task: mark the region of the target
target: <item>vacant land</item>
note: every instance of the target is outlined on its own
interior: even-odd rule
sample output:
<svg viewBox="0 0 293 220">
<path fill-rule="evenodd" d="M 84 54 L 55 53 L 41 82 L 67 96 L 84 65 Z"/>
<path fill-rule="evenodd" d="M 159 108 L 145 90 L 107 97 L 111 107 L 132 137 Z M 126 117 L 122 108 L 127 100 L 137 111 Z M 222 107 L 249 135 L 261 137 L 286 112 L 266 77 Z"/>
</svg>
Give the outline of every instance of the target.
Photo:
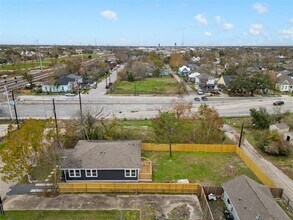
<svg viewBox="0 0 293 220">
<path fill-rule="evenodd" d="M 287 156 L 275 156 L 269 155 L 265 153 L 260 149 L 256 147 L 258 138 L 262 133 L 264 131 L 253 129 L 253 128 L 251 124 L 251 120 L 250 117 L 243 117 L 238 118 L 227 118 L 225 119 L 225 123 L 226 123 L 233 127 L 239 132 L 240 132 L 242 122 L 244 122 L 244 137 L 248 142 L 254 146 L 254 147 L 262 156 L 263 157 L 271 162 L 277 167 L 283 171 L 289 178 L 293 179 L 293 151 Z M 292 113 L 291 116 L 293 117 Z"/>
<path fill-rule="evenodd" d="M 125 219 L 134 220 L 139 219 L 140 214 L 138 210 L 106 210 L 84 211 L 70 211 L 66 210 L 58 211 L 31 211 L 33 210 L 27 211 L 7 211 L 4 216 L 0 216 L 0 219 L 19 220 L 40 220 L 38 219 L 47 220 L 72 220 L 76 219 L 77 220 L 81 219 L 92 220 L 102 220 L 109 219 L 114 220 Z"/>
<path fill-rule="evenodd" d="M 130 82 L 126 81 L 120 81 L 115 83 L 114 90 L 111 92 L 114 94 L 127 94 L 131 95 L 148 94 L 160 94 L 164 95 L 173 94 L 178 94 L 178 87 L 177 83 L 175 79 L 171 77 L 164 77 L 162 78 L 148 78 L 141 81 Z"/>
<path fill-rule="evenodd" d="M 234 178 L 236 176 L 244 174 L 248 176 L 257 181 L 259 181 L 253 173 L 237 155 L 233 153 L 220 153 L 198 152 L 173 152 L 173 158 L 169 157 L 169 152 L 145 152 L 141 155 L 148 158 L 153 162 L 153 182 L 173 182 L 179 179 L 187 179 L 191 182 L 196 182 L 200 183 L 204 185 L 211 185 L 220 186 L 224 182 Z"/>
</svg>

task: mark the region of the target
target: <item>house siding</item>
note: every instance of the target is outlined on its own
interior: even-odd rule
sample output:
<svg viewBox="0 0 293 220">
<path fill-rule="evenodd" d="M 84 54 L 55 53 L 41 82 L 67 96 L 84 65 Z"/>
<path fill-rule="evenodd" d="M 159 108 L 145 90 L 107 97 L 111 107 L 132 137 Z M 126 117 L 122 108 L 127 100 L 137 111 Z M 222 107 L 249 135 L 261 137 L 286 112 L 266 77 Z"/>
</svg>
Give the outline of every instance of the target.
<svg viewBox="0 0 293 220">
<path fill-rule="evenodd" d="M 227 193 L 225 192 L 227 191 L 224 191 L 223 196 L 223 200 L 227 208 L 232 214 L 234 218 L 234 220 L 240 220 L 240 219 L 236 211 L 236 210 L 233 205 L 230 199 L 230 205 L 228 202 L 229 197 Z"/>
<path fill-rule="evenodd" d="M 139 172 L 136 168 L 136 177 L 125 177 L 125 171 L 124 169 L 118 170 L 110 170 L 112 169 L 103 170 L 97 169 L 98 171 L 98 176 L 96 177 L 86 177 L 86 173 L 85 169 L 81 169 L 81 177 L 69 177 L 69 169 L 67 170 L 63 170 L 64 181 L 94 181 L 92 180 L 101 181 L 138 181 Z"/>
</svg>

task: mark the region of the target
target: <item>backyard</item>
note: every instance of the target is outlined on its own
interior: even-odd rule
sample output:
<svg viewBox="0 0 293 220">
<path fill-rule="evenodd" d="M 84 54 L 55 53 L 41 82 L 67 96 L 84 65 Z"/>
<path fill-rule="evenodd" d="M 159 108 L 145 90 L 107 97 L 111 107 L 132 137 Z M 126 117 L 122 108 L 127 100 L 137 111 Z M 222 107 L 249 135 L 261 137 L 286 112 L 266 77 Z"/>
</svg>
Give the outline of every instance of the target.
<svg viewBox="0 0 293 220">
<path fill-rule="evenodd" d="M 138 210 L 100 210 L 88 211 L 90 210 L 85 211 L 75 210 L 74 211 L 62 210 L 58 211 L 52 210 L 43 211 L 27 210 L 25 211 L 6 211 L 4 216 L 0 216 L 0 219 L 11 220 L 40 220 L 38 219 L 47 220 L 72 220 L 76 219 L 77 220 L 81 219 L 92 220 L 113 220 L 118 219 L 116 220 L 125 219 L 134 220 L 139 219 L 140 214 Z"/>
<path fill-rule="evenodd" d="M 199 152 L 173 152 L 173 155 L 170 159 L 169 152 L 162 152 L 146 151 L 141 154 L 152 161 L 153 171 L 153 182 L 174 182 L 179 179 L 187 179 L 191 182 L 197 182 L 204 185 L 219 186 L 224 182 L 234 178 L 236 176 L 244 174 L 259 182 L 258 179 L 240 158 L 235 153 L 221 153 Z"/>
<path fill-rule="evenodd" d="M 256 150 L 266 159 L 273 163 L 273 164 L 284 172 L 289 178 L 293 179 L 293 151 L 287 156 L 275 156 L 269 155 L 265 153 L 260 149 L 256 147 L 257 143 L 257 141 L 259 137 L 263 131 L 259 130 L 253 129 L 251 125 L 251 121 L 250 117 L 243 117 L 239 118 L 227 118 L 225 119 L 225 123 L 226 123 L 233 127 L 240 133 L 242 121 L 243 123 L 244 121 L 244 137 L 249 143 L 253 145 Z"/>
<path fill-rule="evenodd" d="M 171 95 L 178 94 L 178 85 L 175 79 L 171 77 L 164 77 L 160 78 L 148 78 L 141 81 L 127 82 L 129 81 L 119 81 L 115 83 L 114 88 L 112 92 L 112 94 L 124 94 L 133 95 L 146 94 Z"/>
</svg>

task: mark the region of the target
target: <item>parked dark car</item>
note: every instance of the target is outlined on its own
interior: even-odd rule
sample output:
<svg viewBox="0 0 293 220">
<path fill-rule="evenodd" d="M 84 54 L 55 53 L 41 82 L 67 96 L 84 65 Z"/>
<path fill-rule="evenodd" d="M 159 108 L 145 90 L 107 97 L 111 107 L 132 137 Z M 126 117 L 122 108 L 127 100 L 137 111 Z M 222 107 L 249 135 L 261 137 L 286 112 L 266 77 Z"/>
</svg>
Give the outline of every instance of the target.
<svg viewBox="0 0 293 220">
<path fill-rule="evenodd" d="M 195 97 L 194 100 L 195 101 L 200 101 L 200 98 L 199 97 Z"/>
<path fill-rule="evenodd" d="M 208 98 L 204 96 L 200 98 L 202 99 L 200 100 L 204 101 L 208 101 Z"/>
<path fill-rule="evenodd" d="M 232 212 L 231 214 L 228 210 L 224 210 L 225 219 L 228 220 L 234 220 L 234 218 L 232 214 Z"/>
<path fill-rule="evenodd" d="M 273 103 L 274 106 L 283 105 L 284 105 L 284 101 L 277 101 Z"/>
</svg>

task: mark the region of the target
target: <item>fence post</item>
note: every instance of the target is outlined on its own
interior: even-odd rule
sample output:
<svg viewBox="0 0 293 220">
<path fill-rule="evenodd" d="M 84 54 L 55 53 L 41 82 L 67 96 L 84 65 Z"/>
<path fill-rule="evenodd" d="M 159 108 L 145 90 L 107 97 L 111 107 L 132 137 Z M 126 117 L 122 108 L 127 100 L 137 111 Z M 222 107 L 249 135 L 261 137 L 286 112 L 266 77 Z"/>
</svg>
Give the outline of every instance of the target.
<svg viewBox="0 0 293 220">
<path fill-rule="evenodd" d="M 0 215 L 4 215 L 4 210 L 3 203 L 0 195 Z"/>
</svg>

